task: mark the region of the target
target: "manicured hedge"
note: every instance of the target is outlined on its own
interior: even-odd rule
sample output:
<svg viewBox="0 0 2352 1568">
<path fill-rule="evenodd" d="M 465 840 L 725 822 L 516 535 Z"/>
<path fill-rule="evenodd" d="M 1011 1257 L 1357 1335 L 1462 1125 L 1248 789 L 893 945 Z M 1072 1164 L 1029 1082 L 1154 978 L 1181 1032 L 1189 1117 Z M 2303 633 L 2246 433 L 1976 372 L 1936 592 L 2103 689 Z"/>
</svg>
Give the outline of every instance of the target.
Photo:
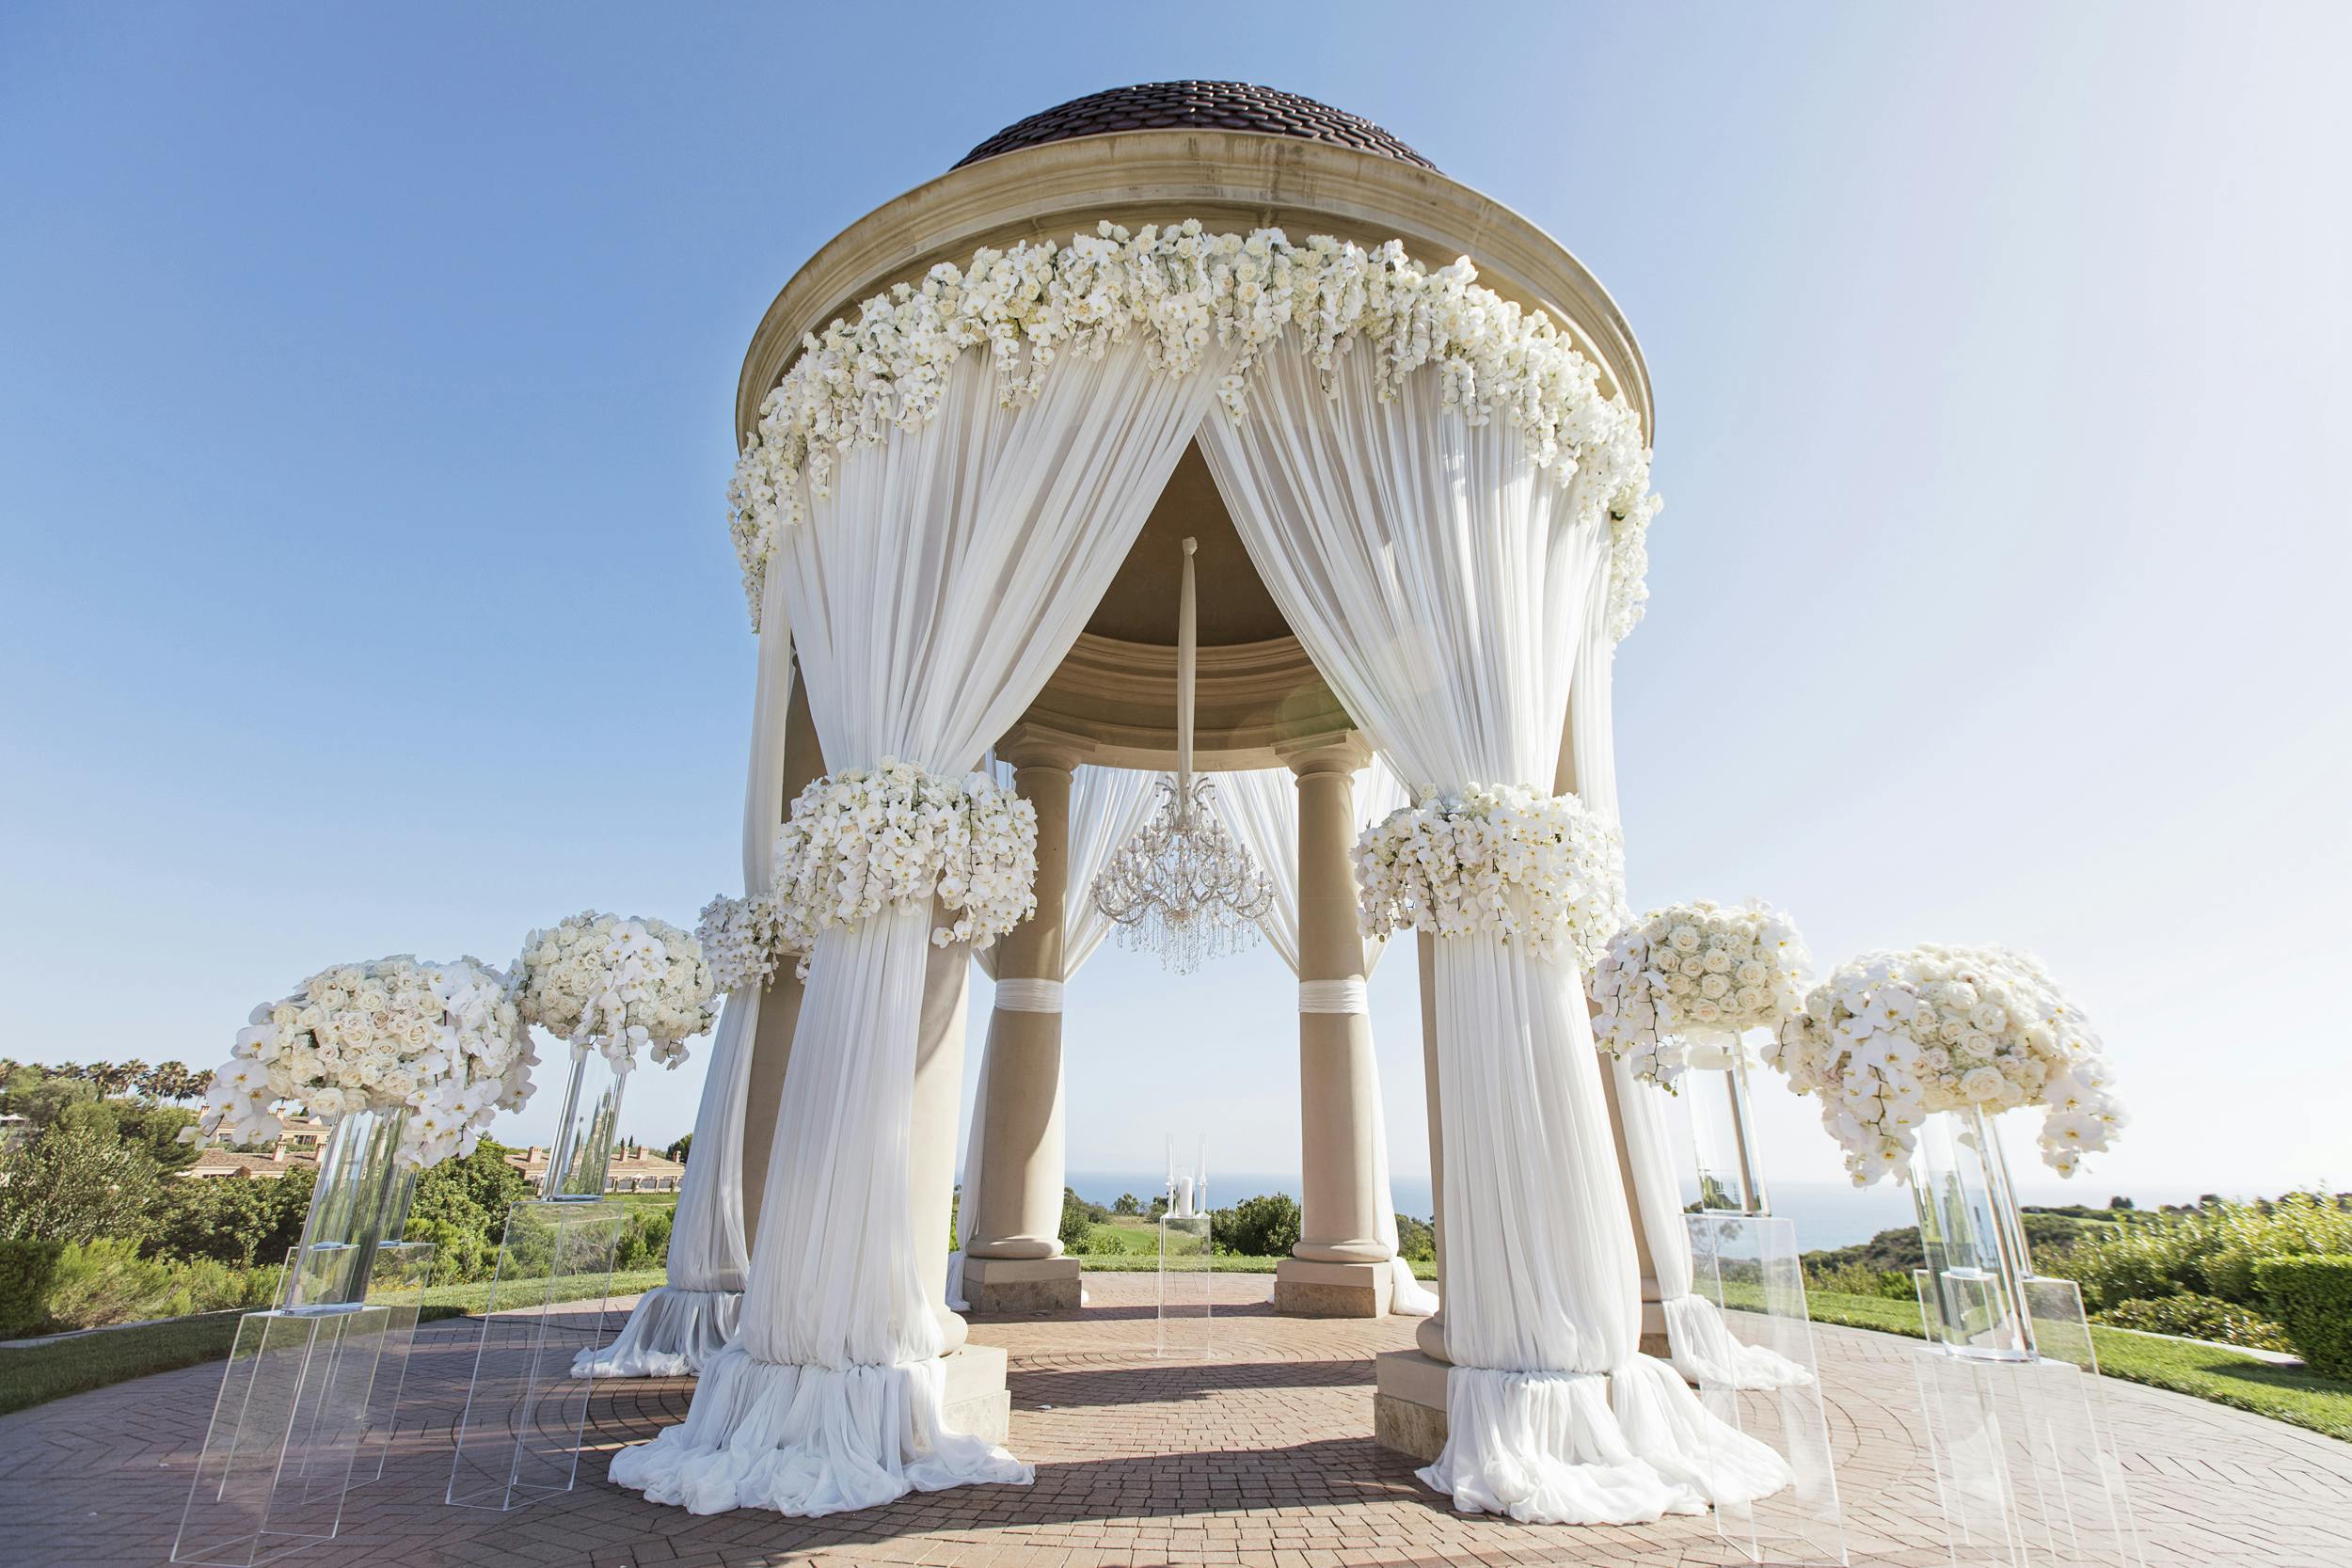
<svg viewBox="0 0 2352 1568">
<path fill-rule="evenodd" d="M 2352 1255 L 2305 1255 L 2262 1260 L 2255 1265 L 2254 1282 L 2270 1307 L 2270 1316 L 2282 1326 L 2298 1353 L 2312 1370 L 2334 1377 L 2352 1378 Z"/>
<path fill-rule="evenodd" d="M 41 1326 L 45 1320 L 45 1301 L 64 1243 L 55 1241 L 0 1240 L 0 1338 L 18 1337 Z"/>
</svg>

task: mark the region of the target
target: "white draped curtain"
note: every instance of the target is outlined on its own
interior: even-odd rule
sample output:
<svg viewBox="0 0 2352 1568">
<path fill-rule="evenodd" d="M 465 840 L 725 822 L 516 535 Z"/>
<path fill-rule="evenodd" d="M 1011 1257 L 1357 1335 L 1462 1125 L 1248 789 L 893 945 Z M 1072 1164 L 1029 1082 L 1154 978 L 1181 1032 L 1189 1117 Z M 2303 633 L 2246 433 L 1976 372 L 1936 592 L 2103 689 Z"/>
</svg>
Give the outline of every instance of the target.
<svg viewBox="0 0 2352 1568">
<path fill-rule="evenodd" d="M 1064 915 L 1063 984 L 1073 976 L 1115 928 L 1095 905 L 1091 887 L 1117 849 L 1143 825 L 1155 807 L 1161 773 L 1081 765 L 1073 770 L 1070 805 Z M 967 1135 L 955 1227 L 955 1244 L 948 1260 L 946 1291 L 948 1306 L 961 1311 L 969 1307 L 962 1292 L 962 1260 L 976 1223 L 983 1161 L 990 1060 L 985 1046 Z M 993 946 L 974 955 L 980 970 L 992 980 L 995 980 L 997 950 Z M 1001 783 L 1011 788 L 1013 769 L 1001 762 L 993 763 Z"/>
<path fill-rule="evenodd" d="M 1807 1379 L 1802 1368 L 1767 1347 L 1743 1345 L 1733 1336 L 1714 1302 L 1693 1293 L 1693 1258 L 1686 1220 L 1679 1167 L 1670 1122 L 1673 1095 L 1634 1076 L 1625 1059 L 1608 1055 L 1602 1068 L 1613 1074 L 1634 1196 L 1658 1281 L 1673 1366 L 1689 1379 L 1744 1388 L 1768 1388 L 1794 1385 Z M 1597 612 L 1588 617 L 1579 649 L 1570 706 L 1570 737 L 1578 794 L 1588 805 L 1621 822 L 1613 739 L 1613 644 Z"/>
<path fill-rule="evenodd" d="M 1261 931 L 1295 976 L 1299 968 L 1299 813 L 1296 780 L 1286 768 L 1210 773 L 1218 816 L 1267 875 L 1273 897 L 1258 923 Z M 1391 1181 L 1385 1112 L 1375 1063 L 1371 1108 L 1378 1239 L 1388 1247 L 1391 1278 L 1391 1312 L 1425 1318 L 1438 1310 L 1438 1296 L 1422 1284 L 1399 1254 L 1400 1243 Z M 1406 803 L 1406 788 L 1389 766 L 1378 758 L 1353 777 L 1353 800 L 1359 826 L 1376 822 Z M 1368 980 L 1386 949 L 1385 941 L 1366 940 L 1363 944 L 1362 973 Z"/>
<path fill-rule="evenodd" d="M 1178 378 L 1153 371 L 1136 345 L 1059 363 L 1028 407 L 1002 407 L 989 356 L 968 353 L 948 372 L 934 418 L 844 456 L 827 496 L 804 495 L 803 521 L 784 531 L 768 571 L 779 574 L 822 753 L 835 765 L 868 765 L 892 756 L 941 774 L 967 770 L 1036 697 L 1097 604 L 1211 402 L 1220 366 Z M 945 1332 L 919 1280 L 908 1196 L 910 1101 L 934 915 L 927 904 L 826 929 L 816 943 L 782 1098 L 738 1338 L 707 1364 L 686 1421 L 613 1458 L 613 1481 L 700 1513 L 753 1506 L 809 1515 L 878 1505 L 915 1488 L 1029 1481 L 1030 1467 L 981 1439 L 947 1431 L 943 1417 Z"/>
<path fill-rule="evenodd" d="M 684 1180 L 674 1216 L 665 1285 L 643 1295 L 612 1346 L 580 1353 L 574 1375 L 652 1377 L 693 1375 L 734 1337 L 748 1262 L 740 1180 L 746 1098 L 763 987 L 752 982 L 728 994 L 712 1041 Z M 742 828 L 741 859 L 746 894 L 763 894 L 772 882 L 776 829 L 781 816 L 787 721 L 793 676 L 790 623 L 780 573 L 767 581 L 756 673 L 752 743 Z"/>
<path fill-rule="evenodd" d="M 1408 374 L 1389 403 L 1375 396 L 1369 346 L 1339 358 L 1328 380 L 1297 352 L 1269 353 L 1255 374 L 1248 418 L 1207 423 L 1202 446 L 1259 575 L 1341 703 L 1406 778 L 1444 786 L 1493 782 L 1551 789 L 1583 627 L 1605 594 L 1610 543 L 1602 509 L 1539 468 L 1507 421 L 1472 425 L 1431 373 Z M 1546 1522 L 1626 1523 L 1702 1509 L 1723 1477 L 1720 1501 L 1771 1491 L 1788 1481 L 1777 1455 L 1710 1418 L 1675 1370 L 1638 1353 L 1641 1303 L 1635 1250 L 1579 974 L 1490 936 L 1463 936 L 1436 943 L 1436 1006 L 1447 1239 L 1448 1445 L 1422 1478 L 1463 1507 Z"/>
</svg>

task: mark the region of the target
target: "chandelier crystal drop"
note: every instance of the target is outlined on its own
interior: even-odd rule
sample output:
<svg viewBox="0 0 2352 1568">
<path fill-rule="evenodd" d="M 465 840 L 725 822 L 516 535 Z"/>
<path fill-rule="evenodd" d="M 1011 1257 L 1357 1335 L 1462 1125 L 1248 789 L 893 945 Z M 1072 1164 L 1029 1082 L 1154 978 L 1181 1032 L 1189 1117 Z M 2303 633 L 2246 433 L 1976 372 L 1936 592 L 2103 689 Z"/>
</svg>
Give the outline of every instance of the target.
<svg viewBox="0 0 2352 1568">
<path fill-rule="evenodd" d="M 1192 775 L 1192 745 L 1197 631 L 1192 538 L 1185 538 L 1180 603 L 1178 677 L 1178 774 L 1160 783 L 1161 800 L 1152 819 L 1117 851 L 1091 889 L 1097 909 L 1117 926 L 1121 946 L 1158 953 L 1165 967 L 1176 974 L 1190 974 L 1206 960 L 1239 951 L 1257 941 L 1257 920 L 1270 906 L 1273 889 L 1262 870 L 1215 816 L 1215 784 Z"/>
</svg>

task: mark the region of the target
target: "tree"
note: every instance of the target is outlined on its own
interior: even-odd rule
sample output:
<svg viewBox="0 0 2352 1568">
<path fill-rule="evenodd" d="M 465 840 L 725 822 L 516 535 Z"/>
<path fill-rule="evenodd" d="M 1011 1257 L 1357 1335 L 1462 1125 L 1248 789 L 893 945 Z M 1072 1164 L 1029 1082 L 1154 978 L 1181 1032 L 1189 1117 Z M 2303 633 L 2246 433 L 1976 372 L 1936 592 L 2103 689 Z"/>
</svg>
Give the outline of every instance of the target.
<svg viewBox="0 0 2352 1568">
<path fill-rule="evenodd" d="M 690 1132 L 673 1142 L 665 1150 L 667 1157 L 683 1164 L 688 1163 L 693 1134 Z"/>
<path fill-rule="evenodd" d="M 1300 1237 L 1302 1215 L 1298 1203 L 1287 1196 L 1278 1194 L 1250 1197 L 1229 1209 L 1214 1211 L 1212 1217 L 1212 1239 L 1221 1249 L 1249 1257 L 1288 1257 Z"/>
<path fill-rule="evenodd" d="M 419 1177 L 406 1233 L 407 1239 L 434 1242 L 439 1249 L 434 1274 L 441 1280 L 466 1280 L 487 1274 L 497 1258 L 510 1206 L 536 1196 L 530 1180 L 507 1160 L 507 1148 L 485 1138 L 470 1156 L 443 1162 Z"/>
<path fill-rule="evenodd" d="M 298 1242 L 315 1181 L 315 1171 L 308 1167 L 294 1167 L 278 1179 L 224 1178 L 168 1181 L 153 1243 L 154 1250 L 167 1257 L 189 1260 L 204 1259 L 237 1266 L 276 1263 Z"/>
<path fill-rule="evenodd" d="M 118 1085 L 112 1092 L 119 1093 L 131 1092 L 145 1096 L 151 1092 L 153 1068 L 142 1059 L 135 1058 L 117 1066 L 114 1069 L 119 1081 Z"/>
<path fill-rule="evenodd" d="M 0 1238 L 86 1243 L 103 1236 L 142 1242 L 151 1229 L 162 1190 L 155 1164 L 140 1149 L 123 1144 L 104 1130 L 59 1125 L 45 1131 L 39 1138 L 0 1155 Z"/>
<path fill-rule="evenodd" d="M 1131 1193 L 1122 1193 L 1112 1206 L 1112 1214 L 1124 1217 L 1139 1216 L 1142 1212 L 1140 1201 Z"/>
<path fill-rule="evenodd" d="M 1408 1261 L 1435 1261 L 1435 1235 L 1433 1227 L 1430 1223 L 1399 1213 L 1395 1216 L 1398 1229 L 1399 1244 L 1398 1256 Z"/>
<path fill-rule="evenodd" d="M 1058 1236 L 1065 1253 L 1081 1255 L 1092 1251 L 1092 1231 L 1096 1215 L 1103 1212 L 1099 1205 L 1092 1205 L 1080 1198 L 1072 1189 L 1065 1189 Z"/>
</svg>

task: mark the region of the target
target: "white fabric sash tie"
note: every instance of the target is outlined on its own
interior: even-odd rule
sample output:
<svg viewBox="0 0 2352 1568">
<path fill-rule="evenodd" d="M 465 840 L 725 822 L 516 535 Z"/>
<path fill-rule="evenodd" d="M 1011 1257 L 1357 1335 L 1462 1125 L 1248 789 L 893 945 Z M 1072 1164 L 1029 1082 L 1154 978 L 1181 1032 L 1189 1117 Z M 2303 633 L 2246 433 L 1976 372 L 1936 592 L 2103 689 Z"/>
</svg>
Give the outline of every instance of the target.
<svg viewBox="0 0 2352 1568">
<path fill-rule="evenodd" d="M 1368 1014 L 1368 985 L 1362 976 L 1353 976 L 1345 979 L 1301 981 L 1298 987 L 1298 1012 L 1319 1014 Z"/>
<path fill-rule="evenodd" d="M 995 982 L 994 1007 L 1006 1011 L 1057 1014 L 1063 1011 L 1064 986 L 1062 982 L 1036 978 L 1002 977 Z"/>
</svg>

